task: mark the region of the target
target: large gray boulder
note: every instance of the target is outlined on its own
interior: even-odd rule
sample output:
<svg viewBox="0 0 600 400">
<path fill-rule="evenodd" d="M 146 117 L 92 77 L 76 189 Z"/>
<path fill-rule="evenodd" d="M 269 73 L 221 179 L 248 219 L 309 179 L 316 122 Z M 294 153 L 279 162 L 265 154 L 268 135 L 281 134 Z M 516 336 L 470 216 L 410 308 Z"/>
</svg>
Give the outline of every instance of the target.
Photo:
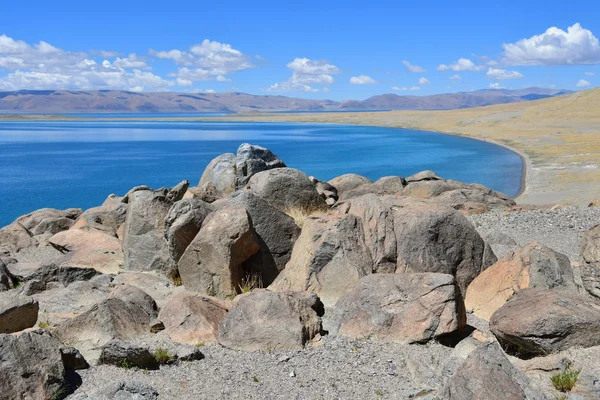
<svg viewBox="0 0 600 400">
<path fill-rule="evenodd" d="M 61 394 L 67 389 L 65 379 L 66 371 L 63 351 L 68 351 L 60 342 L 52 337 L 47 333 L 36 332 L 23 333 L 17 336 L 12 335 L 0 334 L 0 377 L 0 396 L 4 399 L 48 399 L 61 398 Z"/>
<path fill-rule="evenodd" d="M 34 235 L 53 234 L 68 229 L 81 214 L 82 210 L 81 209 L 73 208 L 65 210 L 60 210 L 49 208 L 44 208 L 18 218 L 16 221 L 17 222 Z"/>
<path fill-rule="evenodd" d="M 104 231 L 115 236 L 118 229 L 125 221 L 128 205 L 122 202 L 120 197 L 114 196 L 106 199 L 103 205 L 85 210 L 78 218 L 71 227 L 71 229 L 87 229 L 91 228 Z"/>
<path fill-rule="evenodd" d="M 18 332 L 28 328 L 32 327 L 36 324 L 38 317 L 39 305 L 36 300 L 28 296 L 19 295 L 16 291 L 0 293 L 0 333 L 9 333 Z"/>
<path fill-rule="evenodd" d="M 236 156 L 230 152 L 219 156 L 212 160 L 205 169 L 203 173 L 198 186 L 201 187 L 207 187 L 207 185 L 211 185 L 222 194 L 232 194 L 236 189 Z"/>
<path fill-rule="evenodd" d="M 238 147 L 236 158 L 236 188 L 243 188 L 248 182 L 251 177 L 260 172 L 277 168 L 282 168 L 286 167 L 285 163 L 281 160 L 273 153 L 268 149 L 260 146 L 244 143 Z"/>
<path fill-rule="evenodd" d="M 173 267 L 169 254 L 168 246 L 165 236 L 165 222 L 171 206 L 182 198 L 185 192 L 186 184 L 180 184 L 169 190 L 165 189 L 154 190 L 142 189 L 131 192 L 127 195 L 129 205 L 123 231 L 124 268 L 128 270 L 159 270 L 168 271 Z"/>
<path fill-rule="evenodd" d="M 120 340 L 113 340 L 103 346 L 98 361 L 98 365 L 112 365 L 120 367 L 124 366 L 151 369 L 156 369 L 159 365 L 156 359 L 147 347 L 140 346 Z"/>
<path fill-rule="evenodd" d="M 596 225 L 583 234 L 581 244 L 581 276 L 585 289 L 592 295 L 600 299 L 600 225 Z"/>
<path fill-rule="evenodd" d="M 564 350 L 574 347 L 590 347 L 600 345 L 600 303 L 596 302 L 590 298 L 564 291 L 557 290 L 525 289 L 516 293 L 500 308 L 493 314 L 490 320 L 490 329 L 500 343 L 520 357 L 537 356 Z"/>
<path fill-rule="evenodd" d="M 497 343 L 491 342 L 480 346 L 470 354 L 449 379 L 444 388 L 442 398 L 446 400 L 487 400 L 492 399 L 515 400 L 545 400 L 543 394 L 534 386 L 526 375 L 511 364 Z"/>
<path fill-rule="evenodd" d="M 177 263 L 200 229 L 207 216 L 213 211 L 213 207 L 209 204 L 199 199 L 192 198 L 190 199 L 184 199 L 175 203 L 170 209 L 165 221 L 165 237 L 168 245 L 170 256 Z"/>
<path fill-rule="evenodd" d="M 294 246 L 291 258 L 286 267 L 269 287 L 270 290 L 281 292 L 294 291 L 311 291 L 316 293 L 327 306 L 333 305 L 350 288 L 364 276 L 373 273 L 373 263 L 364 240 L 362 222 L 353 215 L 343 215 L 339 216 L 311 217 L 305 221 L 301 234 Z"/>
<path fill-rule="evenodd" d="M 381 178 L 374 182 L 365 184 L 344 192 L 340 195 L 340 199 L 345 200 L 361 196 L 367 194 L 375 194 L 380 196 L 387 195 L 395 195 L 403 191 L 404 187 L 406 186 L 406 182 L 403 177 L 395 176 L 387 176 Z"/>
<path fill-rule="evenodd" d="M 336 303 L 333 312 L 330 332 L 356 339 L 367 337 L 379 342 L 419 343 L 452 333 L 466 326 L 466 316 L 463 303 L 452 275 L 430 273 L 416 274 L 378 274 L 366 276 Z"/>
<path fill-rule="evenodd" d="M 370 179 L 356 174 L 344 174 L 333 179 L 327 182 L 331 185 L 337 189 L 337 195 L 341 197 L 344 193 L 354 189 L 360 186 L 373 183 Z"/>
<path fill-rule="evenodd" d="M 301 349 L 318 334 L 322 331 L 321 317 L 324 312 L 324 308 L 317 295 L 307 292 L 291 292 L 277 293 L 266 290 L 257 290 L 240 296 L 235 300 L 232 308 L 222 321 L 219 331 L 219 344 L 234 349 L 252 351 Z"/>
<path fill-rule="evenodd" d="M 250 216 L 255 231 L 261 246 L 260 251 L 253 256 L 246 264 L 249 273 L 261 276 L 263 285 L 268 286 L 285 267 L 291 257 L 293 246 L 300 234 L 300 229 L 291 217 L 271 205 L 265 200 L 248 191 L 238 191 L 224 204 L 239 207 L 244 207 Z"/>
<path fill-rule="evenodd" d="M 267 201 L 275 207 L 285 212 L 289 212 L 296 209 L 308 212 L 315 210 L 326 209 L 327 205 L 324 198 L 319 195 L 314 185 L 306 174 L 296 169 L 290 168 L 278 168 L 257 173 L 250 178 L 247 185 L 248 189 L 258 196 Z"/>
<path fill-rule="evenodd" d="M 204 224 L 192 242 L 179 260 L 179 273 L 187 290 L 197 291 L 203 294 L 223 298 L 234 296 L 241 291 L 242 286 L 247 278 L 247 272 L 244 267 L 244 263 L 260 250 L 260 244 L 253 227 L 252 222 L 246 210 L 239 207 L 226 207 L 215 212 Z"/>
</svg>

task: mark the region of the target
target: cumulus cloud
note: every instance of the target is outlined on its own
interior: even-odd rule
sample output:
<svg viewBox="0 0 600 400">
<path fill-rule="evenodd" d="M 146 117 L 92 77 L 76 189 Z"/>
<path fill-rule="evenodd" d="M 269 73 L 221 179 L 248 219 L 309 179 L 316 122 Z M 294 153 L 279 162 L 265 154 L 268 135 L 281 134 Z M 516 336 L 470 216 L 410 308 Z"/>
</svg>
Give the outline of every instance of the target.
<svg viewBox="0 0 600 400">
<path fill-rule="evenodd" d="M 486 76 L 491 79 L 498 80 L 507 80 L 518 79 L 525 78 L 522 74 L 517 71 L 492 68 L 490 67 L 486 73 Z"/>
<path fill-rule="evenodd" d="M 377 83 L 374 79 L 369 76 L 363 75 L 358 75 L 360 76 L 355 76 L 351 77 L 349 81 L 351 84 L 360 85 L 371 84 L 375 84 Z"/>
<path fill-rule="evenodd" d="M 394 86 L 393 85 L 392 90 L 397 91 L 419 91 L 421 87 L 417 86 L 407 87 L 402 87 Z"/>
<path fill-rule="evenodd" d="M 588 87 L 592 84 L 586 80 L 582 79 L 580 79 L 576 85 L 576 87 L 581 88 Z"/>
<path fill-rule="evenodd" d="M 437 68 L 437 70 L 442 71 L 449 71 L 449 70 L 457 72 L 466 71 L 480 71 L 485 70 L 486 66 L 480 66 L 475 64 L 472 60 L 464 58 L 460 58 L 459 60 L 454 63 L 448 65 L 444 64 L 440 64 Z"/>
<path fill-rule="evenodd" d="M 511 65 L 571 65 L 594 64 L 600 63 L 600 42 L 590 30 L 584 28 L 577 22 L 565 31 L 556 27 L 549 28 L 544 33 L 527 38 L 511 44 L 504 44 L 504 64 Z"/>
<path fill-rule="evenodd" d="M 118 58 L 111 64 L 118 68 L 144 69 L 152 69 L 148 64 L 147 66 L 145 59 L 138 56 L 134 53 L 132 53 L 126 58 Z"/>
<path fill-rule="evenodd" d="M 420 66 L 411 64 L 411 63 L 405 60 L 401 62 L 403 63 L 403 64 L 409 72 L 416 73 L 420 73 L 427 72 L 425 71 L 427 70 Z"/>
<path fill-rule="evenodd" d="M 459 74 L 455 74 L 451 76 L 447 79 L 454 80 L 460 80 L 461 78 L 461 76 Z"/>
<path fill-rule="evenodd" d="M 297 58 L 286 65 L 292 71 L 292 75 L 288 80 L 271 85 L 266 91 L 302 91 L 309 92 L 328 91 L 330 85 L 335 82 L 333 75 L 338 74 L 342 71 L 339 68 L 325 60 L 311 60 L 307 58 Z M 319 85 L 319 87 L 314 87 L 314 85 Z"/>
<path fill-rule="evenodd" d="M 493 82 L 495 83 L 490 83 L 489 88 L 492 89 L 506 89 L 498 82 Z"/>
<path fill-rule="evenodd" d="M 418 80 L 418 84 L 421 85 L 426 85 L 430 83 L 430 82 L 427 78 L 423 77 L 422 77 Z"/>
</svg>

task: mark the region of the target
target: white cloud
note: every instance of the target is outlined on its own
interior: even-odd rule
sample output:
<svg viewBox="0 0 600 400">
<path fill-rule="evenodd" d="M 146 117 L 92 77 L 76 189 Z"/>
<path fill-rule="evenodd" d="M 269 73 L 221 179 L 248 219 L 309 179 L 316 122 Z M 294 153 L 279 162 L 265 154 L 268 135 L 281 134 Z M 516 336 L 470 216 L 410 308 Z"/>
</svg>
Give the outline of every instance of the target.
<svg viewBox="0 0 600 400">
<path fill-rule="evenodd" d="M 302 91 L 309 92 L 328 91 L 330 85 L 334 83 L 335 81 L 332 75 L 338 74 L 342 71 L 339 68 L 325 60 L 312 60 L 305 58 L 296 58 L 286 66 L 292 70 L 292 76 L 285 81 L 271 85 L 266 91 Z M 315 87 L 312 85 L 318 85 L 321 87 Z"/>
<path fill-rule="evenodd" d="M 479 66 L 475 64 L 472 60 L 464 58 L 460 58 L 457 62 L 450 64 L 451 65 L 442 64 L 437 67 L 437 70 L 442 71 L 446 71 L 451 70 L 456 72 L 467 71 L 480 71 L 485 70 L 486 66 Z"/>
<path fill-rule="evenodd" d="M 358 75 L 360 76 L 355 76 L 351 77 L 349 81 L 351 84 L 360 85 L 371 84 L 375 84 L 377 83 L 374 79 L 369 76 L 363 75 Z"/>
<path fill-rule="evenodd" d="M 486 76 L 491 79 L 498 80 L 503 80 L 520 79 L 525 77 L 517 71 L 512 70 L 496 69 L 490 67 L 486 73 Z"/>
<path fill-rule="evenodd" d="M 600 42 L 591 31 L 583 28 L 580 24 L 576 23 L 565 31 L 556 27 L 551 27 L 544 33 L 527 38 L 512 44 L 504 44 L 504 63 L 508 65 L 565 65 L 600 64 Z"/>
<path fill-rule="evenodd" d="M 502 86 L 499 82 L 494 82 L 496 83 L 490 83 L 489 88 L 494 89 L 504 89 L 506 88 Z"/>
<path fill-rule="evenodd" d="M 594 72 L 589 71 L 584 73 L 586 76 L 593 76 L 597 74 Z"/>
<path fill-rule="evenodd" d="M 147 65 L 144 59 L 138 56 L 134 52 L 126 58 L 116 58 L 112 65 L 118 68 L 147 69 L 151 69 L 150 65 Z"/>
<path fill-rule="evenodd" d="M 591 83 L 583 79 L 580 79 L 576 85 L 576 87 L 581 88 L 588 87 L 592 84 Z"/>
<path fill-rule="evenodd" d="M 418 84 L 421 85 L 426 85 L 430 83 L 430 82 L 427 78 L 423 77 L 422 77 L 418 80 Z"/>
<path fill-rule="evenodd" d="M 420 86 L 404 87 L 393 86 L 392 89 L 392 90 L 397 91 L 416 91 L 420 90 Z"/>
<path fill-rule="evenodd" d="M 461 76 L 457 74 L 455 74 L 451 76 L 447 79 L 454 80 L 460 80 L 461 78 Z"/>
<path fill-rule="evenodd" d="M 422 73 L 427 71 L 422 67 L 417 65 L 413 65 L 409 62 L 405 60 L 401 62 L 403 63 L 403 64 L 409 72 L 416 73 Z"/>
</svg>

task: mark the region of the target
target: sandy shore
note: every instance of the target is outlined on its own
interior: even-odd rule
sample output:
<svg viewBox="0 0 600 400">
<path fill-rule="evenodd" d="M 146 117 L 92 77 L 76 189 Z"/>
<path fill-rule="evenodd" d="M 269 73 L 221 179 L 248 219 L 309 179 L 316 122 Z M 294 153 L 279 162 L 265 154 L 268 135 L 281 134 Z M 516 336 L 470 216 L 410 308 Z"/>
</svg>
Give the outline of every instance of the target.
<svg viewBox="0 0 600 400">
<path fill-rule="evenodd" d="M 268 122 L 296 122 L 346 124 L 402 128 L 438 132 L 469 137 L 502 145 L 516 152 L 523 158 L 525 165 L 523 191 L 517 199 L 520 203 L 539 204 L 563 203 L 585 205 L 591 201 L 600 199 L 600 110 L 600 88 L 563 96 L 534 101 L 447 111 L 402 111 L 287 114 L 235 115 L 223 117 L 199 118 L 149 118 L 144 120 Z M 34 119 L 30 116 L 19 119 Z M 117 119 L 122 122 L 131 119 Z M 103 117 L 103 121 L 113 120 Z"/>
</svg>

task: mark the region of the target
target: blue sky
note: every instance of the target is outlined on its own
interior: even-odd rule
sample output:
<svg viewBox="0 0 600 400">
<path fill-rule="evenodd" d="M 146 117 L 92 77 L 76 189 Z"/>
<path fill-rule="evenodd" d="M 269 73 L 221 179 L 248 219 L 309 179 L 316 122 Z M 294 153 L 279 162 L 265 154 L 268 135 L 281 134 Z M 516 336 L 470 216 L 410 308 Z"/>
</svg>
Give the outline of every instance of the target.
<svg viewBox="0 0 600 400">
<path fill-rule="evenodd" d="M 0 12 L 0 90 L 37 89 L 118 89 L 152 91 L 230 91 L 340 100 L 365 98 L 382 93 L 421 95 L 491 88 L 553 87 L 575 90 L 595 87 L 600 81 L 600 1 L 553 2 L 549 1 L 454 2 L 442 1 L 302 1 L 290 5 L 280 1 L 166 1 L 106 0 L 100 2 L 31 0 L 26 2 L 14 2 Z"/>
</svg>

